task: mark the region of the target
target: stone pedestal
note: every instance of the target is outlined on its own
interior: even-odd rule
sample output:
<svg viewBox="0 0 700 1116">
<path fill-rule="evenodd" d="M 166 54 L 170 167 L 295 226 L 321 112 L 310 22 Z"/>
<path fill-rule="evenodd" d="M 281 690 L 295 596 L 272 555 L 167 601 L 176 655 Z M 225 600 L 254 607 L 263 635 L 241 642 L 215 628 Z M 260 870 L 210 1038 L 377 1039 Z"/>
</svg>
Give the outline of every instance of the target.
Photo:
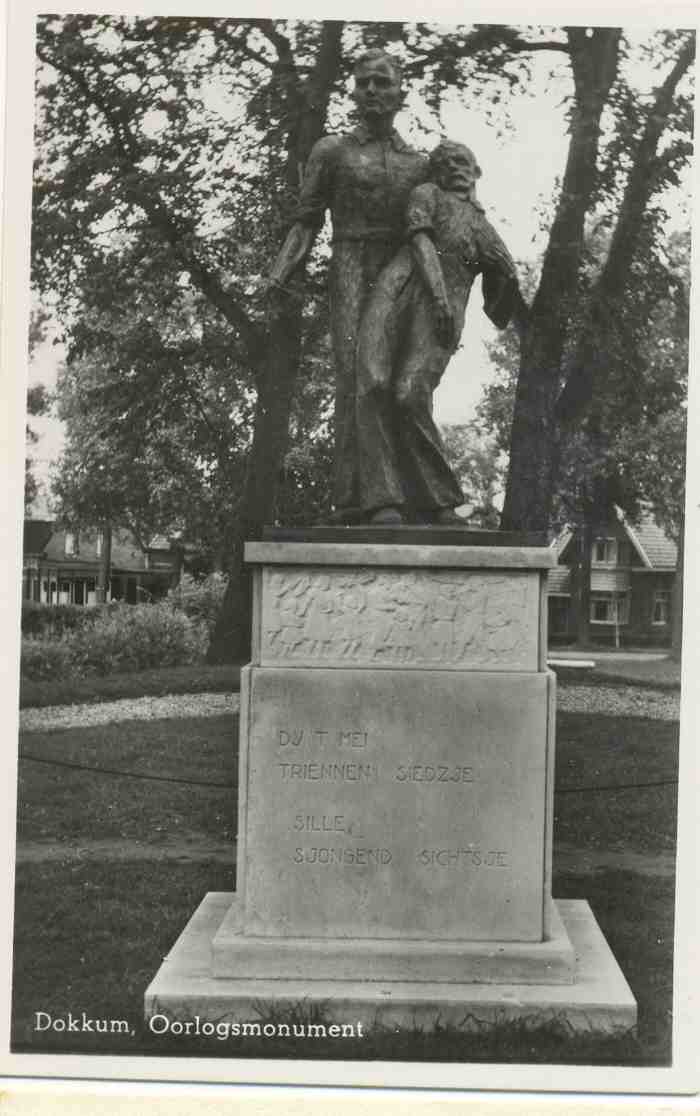
<svg viewBox="0 0 700 1116">
<path fill-rule="evenodd" d="M 248 545 L 245 556 L 254 566 L 253 661 L 241 674 L 237 892 L 231 897 L 209 896 L 146 993 L 146 1010 L 185 1017 L 249 1019 L 251 1002 L 322 1002 L 328 1018 L 340 1022 L 350 1003 L 370 1021 L 415 1021 L 416 1012 L 491 1018 L 507 1004 L 509 1016 L 565 1016 L 572 1025 L 608 1030 L 635 1025 L 636 1004 L 585 903 L 557 905 L 551 898 L 555 678 L 546 668 L 546 571 L 556 560 L 549 547 L 461 545 L 459 532 L 451 542 L 271 541 Z"/>
</svg>

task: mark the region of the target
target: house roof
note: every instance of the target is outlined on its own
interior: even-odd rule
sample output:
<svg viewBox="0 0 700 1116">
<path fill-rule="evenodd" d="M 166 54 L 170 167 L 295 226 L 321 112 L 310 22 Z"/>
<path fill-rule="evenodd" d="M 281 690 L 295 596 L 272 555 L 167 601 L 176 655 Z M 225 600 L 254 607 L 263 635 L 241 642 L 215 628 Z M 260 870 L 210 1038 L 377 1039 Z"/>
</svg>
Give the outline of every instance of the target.
<svg viewBox="0 0 700 1116">
<path fill-rule="evenodd" d="M 88 529 L 75 532 L 76 548 L 74 554 L 66 555 L 65 549 L 67 529 L 50 520 L 28 520 L 24 521 L 24 556 L 43 556 L 46 561 L 61 567 L 98 563 L 100 559 L 97 546 L 97 531 Z M 144 571 L 148 568 L 145 553 L 130 532 L 121 528 L 115 528 L 112 535 L 111 566 L 115 569 L 127 570 L 135 572 Z M 158 536 L 151 544 L 150 550 L 159 552 L 160 557 L 170 556 L 170 548 L 163 536 Z"/>
<path fill-rule="evenodd" d="M 677 545 L 655 521 L 649 511 L 642 512 L 640 519 L 634 523 L 629 520 L 621 508 L 616 507 L 615 511 L 618 521 L 638 556 L 643 568 L 650 570 L 675 571 L 677 560 Z M 561 559 L 567 547 L 574 537 L 575 532 L 570 526 L 566 526 L 551 544 L 556 550 L 558 558 Z"/>
<path fill-rule="evenodd" d="M 574 536 L 574 531 L 569 525 L 565 525 L 562 531 L 551 541 L 550 545 L 556 552 L 559 559 L 571 540 Z"/>
<path fill-rule="evenodd" d="M 648 560 L 650 567 L 654 569 L 675 569 L 677 562 L 677 546 L 654 521 L 650 515 L 642 518 L 639 524 L 635 524 L 631 529 L 634 534 Z M 631 524 L 625 523 L 629 532 Z"/>
<path fill-rule="evenodd" d="M 550 568 L 547 572 L 547 590 L 549 594 L 570 595 L 571 591 L 571 568 L 563 565 Z"/>
<path fill-rule="evenodd" d="M 54 531 L 54 523 L 49 520 L 38 520 L 24 519 L 23 548 L 25 555 L 39 555 L 43 553 Z"/>
</svg>

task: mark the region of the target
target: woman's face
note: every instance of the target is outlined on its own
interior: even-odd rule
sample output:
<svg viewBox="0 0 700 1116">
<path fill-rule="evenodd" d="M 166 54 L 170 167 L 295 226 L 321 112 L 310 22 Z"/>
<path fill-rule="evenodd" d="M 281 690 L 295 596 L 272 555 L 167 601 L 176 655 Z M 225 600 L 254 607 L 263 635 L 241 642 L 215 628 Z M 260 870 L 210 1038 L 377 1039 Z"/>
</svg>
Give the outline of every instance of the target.
<svg viewBox="0 0 700 1116">
<path fill-rule="evenodd" d="M 401 98 L 401 89 L 396 72 L 389 62 L 383 59 L 373 59 L 360 64 L 355 75 L 354 98 L 362 118 L 393 115 L 399 110 Z"/>
</svg>

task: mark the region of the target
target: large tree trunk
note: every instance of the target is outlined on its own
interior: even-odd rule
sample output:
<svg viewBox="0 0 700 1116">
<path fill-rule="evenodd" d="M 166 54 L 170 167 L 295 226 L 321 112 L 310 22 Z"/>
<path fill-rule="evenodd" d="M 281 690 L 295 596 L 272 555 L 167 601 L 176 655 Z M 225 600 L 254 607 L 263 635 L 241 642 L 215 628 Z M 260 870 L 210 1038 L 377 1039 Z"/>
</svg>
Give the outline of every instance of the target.
<svg viewBox="0 0 700 1116">
<path fill-rule="evenodd" d="M 581 537 L 581 551 L 578 569 L 577 628 L 577 642 L 583 645 L 590 643 L 591 586 L 592 562 L 592 554 L 595 530 L 591 515 L 587 514 L 584 521 Z"/>
<path fill-rule="evenodd" d="M 607 260 L 593 292 L 588 315 L 563 384 L 563 362 L 569 317 L 576 311 L 577 286 L 585 219 L 593 200 L 601 116 L 617 71 L 619 31 L 599 29 L 586 39 L 584 29 L 570 29 L 569 37 L 576 92 L 567 168 L 543 266 L 542 276 L 524 338 L 511 439 L 511 451 L 502 527 L 513 530 L 546 530 L 549 526 L 563 442 L 594 394 L 597 375 L 605 369 L 616 324 L 615 300 L 626 291 L 644 225 L 643 218 L 658 182 L 660 141 L 672 113 L 677 87 L 694 59 L 694 36 L 686 38 L 672 67 L 650 105 L 634 155 Z"/>
<path fill-rule="evenodd" d="M 107 602 L 107 595 L 110 590 L 111 567 L 112 557 L 112 522 L 106 522 L 102 532 L 102 550 L 98 570 L 96 588 L 96 600 L 99 605 Z"/>
<path fill-rule="evenodd" d="M 615 29 L 596 29 L 588 36 L 585 28 L 569 28 L 568 36 L 575 91 L 570 130 L 571 138 L 563 182 L 543 264 L 542 275 L 522 341 L 522 353 L 511 438 L 509 468 L 501 527 L 508 530 L 548 530 L 550 523 L 557 463 L 557 445 L 554 410 L 560 386 L 561 370 L 569 320 L 574 308 L 584 236 L 584 223 L 593 198 L 602 114 L 617 72 L 620 31 Z"/>
<path fill-rule="evenodd" d="M 634 261 L 641 256 L 645 229 L 644 216 L 658 183 L 660 167 L 658 149 L 672 113 L 677 86 L 691 65 L 695 52 L 694 36 L 683 43 L 673 66 L 657 90 L 636 149 L 615 225 L 607 258 L 593 289 L 585 325 L 581 331 L 565 384 L 557 402 L 556 411 L 558 419 L 568 430 L 574 426 L 595 395 L 597 385 L 604 379 L 616 333 L 619 301 L 628 290 Z"/>
<path fill-rule="evenodd" d="M 259 539 L 264 525 L 272 523 L 280 471 L 287 446 L 290 408 L 300 360 L 301 340 L 301 314 L 298 305 L 290 300 L 281 305 L 271 327 L 264 357 L 265 365 L 258 376 L 258 391 L 252 443 L 239 515 L 232 538 L 227 572 L 229 579 L 222 607 L 211 641 L 208 656 L 210 662 L 244 661 L 249 654 L 251 633 L 251 578 L 244 562 L 244 542 Z"/>
<path fill-rule="evenodd" d="M 671 605 L 671 619 L 672 625 L 670 658 L 680 663 L 682 652 L 683 618 L 684 553 L 685 515 L 682 515 L 678 544 L 678 550 L 676 570 L 672 592 Z"/>
<path fill-rule="evenodd" d="M 274 306 L 268 326 L 265 345 L 253 355 L 258 393 L 252 443 L 240 513 L 232 540 L 228 568 L 229 582 L 208 652 L 209 662 L 243 661 L 249 656 L 251 632 L 251 578 L 244 562 L 244 542 L 259 539 L 264 525 L 272 522 L 283 460 L 287 447 L 290 411 L 300 363 L 302 343 L 302 307 L 292 296 L 284 296 Z M 299 188 L 303 168 L 314 144 L 323 134 L 330 96 L 340 71 L 343 22 L 325 22 L 314 68 L 307 81 L 299 85 L 289 84 L 288 99 L 295 121 L 289 129 L 287 145 L 286 185 L 291 195 Z M 288 80 L 293 61 L 286 53 L 285 40 L 279 36 L 276 44 Z"/>
</svg>

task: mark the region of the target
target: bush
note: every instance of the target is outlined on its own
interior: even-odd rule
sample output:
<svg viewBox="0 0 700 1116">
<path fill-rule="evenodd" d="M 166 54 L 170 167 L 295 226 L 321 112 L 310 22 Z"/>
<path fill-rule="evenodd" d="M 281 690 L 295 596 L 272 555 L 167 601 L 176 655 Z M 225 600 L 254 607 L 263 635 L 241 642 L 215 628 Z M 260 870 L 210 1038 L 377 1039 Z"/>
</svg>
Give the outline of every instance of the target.
<svg viewBox="0 0 700 1116">
<path fill-rule="evenodd" d="M 32 637 L 23 637 L 21 647 L 21 677 L 34 681 L 54 681 L 70 677 L 74 672 L 72 640 L 69 636 L 58 639 L 44 639 Z"/>
<path fill-rule="evenodd" d="M 23 635 L 38 638 L 60 638 L 65 634 L 93 624 L 103 610 L 99 607 L 89 607 L 78 605 L 50 605 L 23 599 L 22 606 L 21 631 Z"/>
<path fill-rule="evenodd" d="M 208 630 L 205 622 L 194 619 L 174 609 L 166 602 L 144 605 L 127 605 L 115 604 L 103 611 L 93 625 L 75 633 L 71 640 L 74 664 L 79 674 L 86 676 L 93 674 L 100 675 L 159 667 L 187 665 L 203 661 L 208 643 Z"/>
<path fill-rule="evenodd" d="M 173 608 L 196 620 L 205 622 L 211 635 L 222 604 L 227 584 L 227 577 L 221 573 L 212 573 L 201 579 L 197 579 L 184 572 L 177 587 L 169 591 L 166 599 Z"/>
</svg>

